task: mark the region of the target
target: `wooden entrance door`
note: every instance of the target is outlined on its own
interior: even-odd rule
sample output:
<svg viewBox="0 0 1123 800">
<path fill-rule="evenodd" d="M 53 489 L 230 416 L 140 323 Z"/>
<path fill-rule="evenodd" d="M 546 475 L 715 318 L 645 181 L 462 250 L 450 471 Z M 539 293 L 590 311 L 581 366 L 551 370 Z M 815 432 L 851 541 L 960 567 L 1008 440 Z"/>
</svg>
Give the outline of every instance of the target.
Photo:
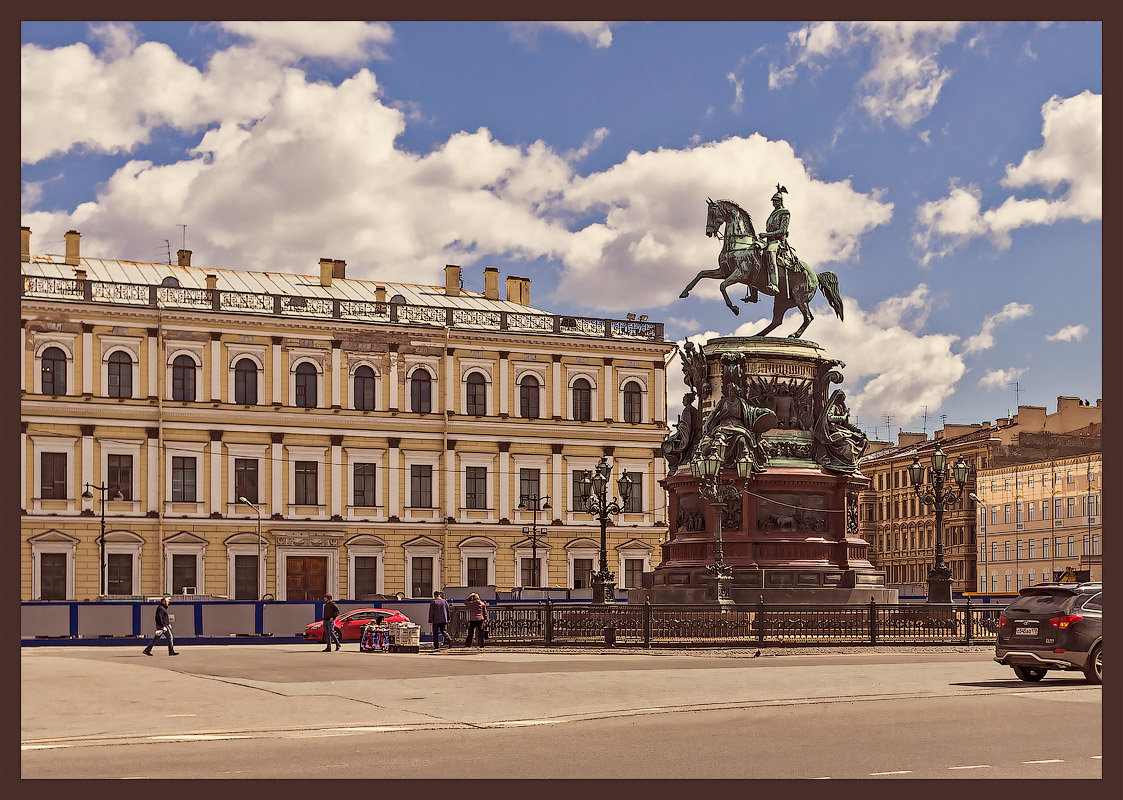
<svg viewBox="0 0 1123 800">
<path fill-rule="evenodd" d="M 287 592 L 286 596 L 288 600 L 321 600 L 327 591 L 327 572 L 328 556 L 287 556 L 286 561 L 286 580 Z"/>
</svg>

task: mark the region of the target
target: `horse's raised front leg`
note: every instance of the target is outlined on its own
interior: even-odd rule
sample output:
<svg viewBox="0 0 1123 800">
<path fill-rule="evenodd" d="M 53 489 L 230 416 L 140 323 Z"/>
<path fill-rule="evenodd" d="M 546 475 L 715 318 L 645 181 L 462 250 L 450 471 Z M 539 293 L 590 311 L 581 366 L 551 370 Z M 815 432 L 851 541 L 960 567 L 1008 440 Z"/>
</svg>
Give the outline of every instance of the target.
<svg viewBox="0 0 1123 800">
<path fill-rule="evenodd" d="M 697 275 L 690 281 L 686 287 L 680 294 L 680 298 L 684 298 L 688 297 L 690 291 L 701 279 L 716 278 L 724 278 L 725 276 L 722 270 L 720 268 L 716 269 L 699 271 Z"/>
<path fill-rule="evenodd" d="M 802 325 L 798 330 L 791 334 L 790 334 L 788 338 L 799 338 L 806 329 L 814 317 L 810 309 L 810 303 L 802 303 L 797 305 L 804 317 L 804 321 Z"/>
<path fill-rule="evenodd" d="M 774 300 L 773 318 L 770 324 L 754 335 L 757 336 L 763 336 L 773 330 L 780 325 L 786 312 L 794 305 L 788 301 L 782 300 L 777 296 Z"/>
<path fill-rule="evenodd" d="M 728 286 L 739 281 L 740 276 L 734 275 L 722 281 L 720 285 L 720 290 L 727 306 L 736 315 L 740 314 L 738 307 L 733 304 L 726 291 Z"/>
</svg>

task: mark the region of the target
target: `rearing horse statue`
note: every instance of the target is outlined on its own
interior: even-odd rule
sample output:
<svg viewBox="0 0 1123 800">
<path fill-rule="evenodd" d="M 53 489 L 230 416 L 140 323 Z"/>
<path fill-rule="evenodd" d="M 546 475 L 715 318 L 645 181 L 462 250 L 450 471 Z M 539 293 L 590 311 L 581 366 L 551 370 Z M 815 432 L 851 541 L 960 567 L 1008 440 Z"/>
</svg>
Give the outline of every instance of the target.
<svg viewBox="0 0 1123 800">
<path fill-rule="evenodd" d="M 788 338 L 798 338 L 814 318 L 809 306 L 820 285 L 827 300 L 839 319 L 843 319 L 844 310 L 836 275 L 832 272 L 814 273 L 805 262 L 794 257 L 785 261 L 778 259 L 778 290 L 769 289 L 762 253 L 767 244 L 757 237 L 750 215 L 730 199 L 714 201 L 707 197 L 708 211 L 705 235 L 723 239 L 723 246 L 718 258 L 718 269 L 699 271 L 679 296 L 685 299 L 693 287 L 703 278 L 721 278 L 720 289 L 726 304 L 735 315 L 740 311 L 731 301 L 725 289 L 732 284 L 743 284 L 750 289 L 743 302 L 756 302 L 756 292 L 775 296 L 771 323 L 754 335 L 764 336 L 780 325 L 786 312 L 796 306 L 803 315 L 803 325 Z M 724 233 L 718 232 L 724 224 Z"/>
</svg>

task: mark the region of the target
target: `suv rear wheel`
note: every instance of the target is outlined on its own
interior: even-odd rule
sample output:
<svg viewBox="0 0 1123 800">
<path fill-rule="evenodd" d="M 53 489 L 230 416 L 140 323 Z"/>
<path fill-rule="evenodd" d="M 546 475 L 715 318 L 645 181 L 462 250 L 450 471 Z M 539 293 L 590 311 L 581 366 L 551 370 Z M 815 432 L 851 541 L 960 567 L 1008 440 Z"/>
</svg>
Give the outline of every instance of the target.
<svg viewBox="0 0 1123 800">
<path fill-rule="evenodd" d="M 1039 682 L 1045 675 L 1047 670 L 1042 668 L 1018 666 L 1013 666 L 1013 670 L 1015 674 L 1020 680 L 1028 682 Z"/>
<path fill-rule="evenodd" d="M 1098 685 L 1102 683 L 1102 644 L 1097 644 L 1090 653 L 1084 668 L 1084 672 L 1087 682 Z"/>
</svg>

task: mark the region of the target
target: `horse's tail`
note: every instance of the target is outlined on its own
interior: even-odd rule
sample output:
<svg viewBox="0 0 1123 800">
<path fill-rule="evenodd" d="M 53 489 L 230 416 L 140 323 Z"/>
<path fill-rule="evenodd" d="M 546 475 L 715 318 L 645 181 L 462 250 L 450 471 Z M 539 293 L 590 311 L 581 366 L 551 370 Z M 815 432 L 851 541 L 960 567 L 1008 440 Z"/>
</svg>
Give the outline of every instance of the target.
<svg viewBox="0 0 1123 800">
<path fill-rule="evenodd" d="M 837 276 L 832 272 L 827 271 L 818 274 L 818 279 L 824 295 L 831 307 L 835 312 L 840 321 L 844 319 L 844 314 L 843 301 L 839 289 Z"/>
</svg>

